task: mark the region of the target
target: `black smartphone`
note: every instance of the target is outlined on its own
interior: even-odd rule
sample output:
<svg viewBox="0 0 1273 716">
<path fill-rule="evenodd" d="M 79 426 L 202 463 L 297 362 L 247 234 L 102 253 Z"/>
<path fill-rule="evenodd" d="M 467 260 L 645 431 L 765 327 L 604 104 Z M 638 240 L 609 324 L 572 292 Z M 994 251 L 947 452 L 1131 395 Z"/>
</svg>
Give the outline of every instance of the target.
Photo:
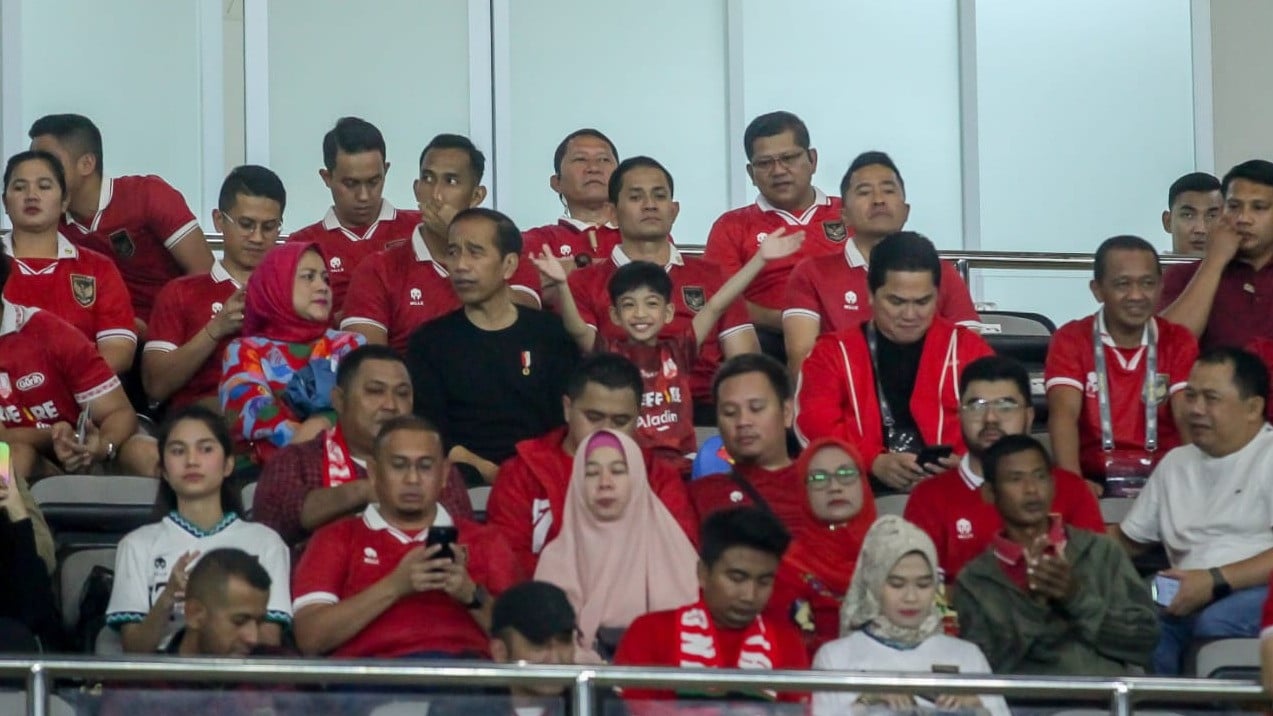
<svg viewBox="0 0 1273 716">
<path fill-rule="evenodd" d="M 453 526 L 434 526 L 429 528 L 426 537 L 426 546 L 441 545 L 441 550 L 432 558 L 448 558 L 454 561 L 455 555 L 452 547 L 458 539 L 458 529 Z"/>
<path fill-rule="evenodd" d="M 917 456 L 917 463 L 921 466 L 932 464 L 935 465 L 941 460 L 953 455 L 954 449 L 952 445 L 932 445 L 921 449 Z"/>
</svg>

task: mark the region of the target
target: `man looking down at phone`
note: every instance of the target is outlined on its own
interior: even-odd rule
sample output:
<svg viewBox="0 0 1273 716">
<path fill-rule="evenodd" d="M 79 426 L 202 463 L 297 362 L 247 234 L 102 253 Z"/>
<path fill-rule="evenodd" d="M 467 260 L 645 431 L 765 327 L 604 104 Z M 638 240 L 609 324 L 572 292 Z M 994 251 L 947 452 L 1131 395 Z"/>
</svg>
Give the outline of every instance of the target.
<svg viewBox="0 0 1273 716">
<path fill-rule="evenodd" d="M 448 467 L 438 430 L 420 417 L 402 415 L 386 422 L 375 440 L 370 473 L 377 500 L 361 513 L 318 529 L 298 565 L 293 582 L 296 642 L 306 655 L 329 654 L 336 657 L 490 658 L 488 629 L 492 598 L 517 582 L 520 576 L 512 553 L 491 529 L 452 515 L 437 502 Z"/>
<path fill-rule="evenodd" d="M 993 351 L 978 334 L 936 315 L 943 268 L 931 241 L 915 232 L 898 232 L 885 237 L 873 250 L 867 277 L 873 316 L 857 326 L 819 337 L 800 371 L 796 402 L 796 433 L 803 443 L 822 437 L 837 437 L 857 445 L 870 471 L 875 492 L 909 492 L 922 478 L 956 468 L 964 446 L 959 423 L 959 374 L 965 365 Z"/>
<path fill-rule="evenodd" d="M 1273 482 L 1269 477 L 1269 466 L 1273 464 L 1273 429 L 1264 420 L 1269 388 L 1269 374 L 1257 356 L 1235 348 L 1218 348 L 1205 351 L 1193 366 L 1185 389 L 1186 425 L 1194 444 L 1173 449 L 1159 463 L 1124 520 L 1113 532 L 1132 555 L 1139 554 L 1158 542 L 1165 547 L 1171 566 L 1156 579 L 1162 611 L 1162 634 L 1152 661 L 1154 673 L 1169 675 L 1181 672 L 1181 658 L 1193 638 L 1257 637 L 1273 559 Z"/>
<path fill-rule="evenodd" d="M 984 485 L 983 458 L 987 450 L 1005 435 L 1027 435 L 1035 417 L 1030 398 L 1029 374 L 1023 364 L 1011 358 L 999 356 L 985 356 L 969 364 L 960 375 L 960 422 L 963 439 L 968 451 L 957 468 L 920 483 L 907 500 L 904 517 L 925 531 L 935 544 L 939 570 L 946 584 L 952 584 L 963 566 L 985 550 L 1002 526 L 998 511 L 987 497 L 990 489 Z M 1060 515 L 1064 523 L 1103 534 L 1105 526 L 1097 501 L 1078 474 L 1053 466 L 1052 475 L 1055 491 L 1050 510 Z"/>
<path fill-rule="evenodd" d="M 961 637 L 980 646 L 995 674 L 1080 675 L 1121 675 L 1147 663 L 1159 631 L 1150 596 L 1126 554 L 1107 537 L 1065 525 L 1050 509 L 1055 490 L 1051 459 L 1040 442 L 1027 435 L 1009 435 L 999 440 L 981 456 L 984 476 L 1003 525 L 989 548 L 966 565 L 957 578 L 953 601 L 959 620 Z"/>
</svg>

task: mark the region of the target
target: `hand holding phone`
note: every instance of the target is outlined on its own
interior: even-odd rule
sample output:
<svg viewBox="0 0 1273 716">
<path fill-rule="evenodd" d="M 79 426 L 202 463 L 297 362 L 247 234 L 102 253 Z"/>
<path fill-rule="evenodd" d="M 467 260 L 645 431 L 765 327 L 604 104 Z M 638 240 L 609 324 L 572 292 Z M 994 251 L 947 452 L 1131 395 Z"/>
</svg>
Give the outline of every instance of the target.
<svg viewBox="0 0 1273 716">
<path fill-rule="evenodd" d="M 935 465 L 939 465 L 940 461 L 952 456 L 954 452 L 953 446 L 949 445 L 931 445 L 923 448 L 918 454 L 916 460 L 920 466 Z"/>
<path fill-rule="evenodd" d="M 87 436 L 89 421 L 89 411 L 85 409 L 80 412 L 77 422 L 76 431 L 76 440 L 79 445 L 85 445 L 87 440 Z"/>
<path fill-rule="evenodd" d="M 1160 606 L 1167 607 L 1171 604 L 1180 588 L 1180 579 L 1160 574 L 1155 575 L 1151 584 L 1151 592 L 1154 602 Z"/>
<path fill-rule="evenodd" d="M 441 549 L 433 555 L 432 559 L 446 558 L 455 561 L 455 553 L 452 546 L 458 541 L 458 529 L 453 526 L 434 526 L 429 528 L 426 537 L 426 546 L 441 545 Z"/>
</svg>

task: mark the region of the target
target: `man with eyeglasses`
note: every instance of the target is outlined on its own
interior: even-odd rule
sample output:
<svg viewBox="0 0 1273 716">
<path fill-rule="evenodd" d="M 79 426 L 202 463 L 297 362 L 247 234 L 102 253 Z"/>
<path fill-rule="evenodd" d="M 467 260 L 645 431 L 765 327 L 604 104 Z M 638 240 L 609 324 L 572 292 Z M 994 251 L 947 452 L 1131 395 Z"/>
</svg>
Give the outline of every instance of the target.
<svg viewBox="0 0 1273 716">
<path fill-rule="evenodd" d="M 987 450 L 1004 436 L 1028 434 L 1035 416 L 1030 401 L 1029 373 L 1022 364 L 1008 357 L 986 356 L 969 364 L 960 375 L 960 422 L 962 435 L 968 451 L 957 467 L 920 483 L 907 501 L 904 517 L 928 533 L 937 548 L 938 559 L 945 583 L 951 585 L 964 565 L 986 549 L 1002 526 L 999 513 L 990 499 L 984 478 L 983 459 Z M 1077 474 L 1054 466 L 1052 474 L 1055 493 L 1049 511 L 1059 514 L 1063 523 L 1099 533 L 1105 529 L 1097 501 Z"/>
<path fill-rule="evenodd" d="M 781 359 L 784 297 L 788 276 L 802 258 L 840 252 L 851 232 L 840 219 L 841 202 L 812 185 L 819 155 L 811 145 L 808 128 L 800 118 L 790 112 L 778 111 L 757 116 L 744 132 L 744 147 L 748 160 L 747 173 L 760 194 L 754 203 L 725 213 L 714 224 L 707 239 L 704 258 L 719 266 L 724 277 L 730 277 L 752 258 L 767 235 L 781 229 L 805 231 L 806 239 L 799 252 L 783 260 L 769 262 L 745 291 L 746 306 L 765 352 Z"/>
<path fill-rule="evenodd" d="M 1058 465 L 1084 475 L 1096 493 L 1127 497 L 1140 488 L 1161 456 L 1187 440 L 1183 391 L 1198 353 L 1198 343 L 1185 327 L 1153 314 L 1162 290 L 1162 273 L 1156 248 L 1136 236 L 1118 236 L 1105 240 L 1095 253 L 1091 291 L 1102 307 L 1096 314 L 1064 324 L 1053 336 L 1044 368 L 1049 409 L 1048 428 Z"/>
<path fill-rule="evenodd" d="M 217 394 L 221 373 L 221 357 L 227 345 L 240 333 L 244 315 L 244 285 L 278 238 L 287 197 L 283 184 L 274 172 L 262 166 L 246 165 L 233 169 L 223 182 L 213 220 L 216 228 L 224 237 L 223 256 L 207 274 L 187 276 L 171 281 L 158 295 L 142 357 L 142 379 L 148 400 L 157 403 L 168 402 L 170 410 L 197 402 L 219 412 Z"/>
<path fill-rule="evenodd" d="M 842 250 L 802 261 L 790 274 L 783 302 L 782 327 L 790 371 L 797 376 L 818 335 L 854 327 L 871 317 L 873 305 L 869 299 L 868 266 L 874 248 L 888 235 L 901 231 L 909 216 L 904 180 L 891 157 L 884 152 L 868 151 L 855 158 L 843 176 L 840 186 L 843 224 L 853 236 L 843 243 Z M 979 329 L 979 318 L 967 287 L 952 263 L 942 260 L 937 313 L 953 323 Z"/>
</svg>

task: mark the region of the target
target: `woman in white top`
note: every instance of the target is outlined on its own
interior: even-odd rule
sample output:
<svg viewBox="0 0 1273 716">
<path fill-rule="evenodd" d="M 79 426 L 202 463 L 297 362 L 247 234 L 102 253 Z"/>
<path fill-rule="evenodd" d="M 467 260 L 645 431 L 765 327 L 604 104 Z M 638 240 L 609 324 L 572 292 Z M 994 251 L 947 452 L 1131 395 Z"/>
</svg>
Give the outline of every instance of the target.
<svg viewBox="0 0 1273 716">
<path fill-rule="evenodd" d="M 991 669 L 977 645 L 942 633 L 942 616 L 936 602 L 936 549 L 927 534 L 902 518 L 890 515 L 878 519 L 866 534 L 853 577 L 841 611 L 841 637 L 824 645 L 815 655 L 813 669 L 845 671 L 901 672 L 990 673 Z M 927 709 L 988 713 L 994 716 L 1009 716 L 1008 706 L 1002 696 L 940 695 L 926 697 L 903 694 L 824 692 L 813 695 L 813 712 L 816 716 L 880 711 Z"/>
<path fill-rule="evenodd" d="M 288 549 L 276 532 L 263 525 L 243 521 L 239 491 L 226 481 L 234 466 L 229 432 L 221 415 L 194 404 L 175 413 L 160 428 L 158 440 L 162 478 L 155 504 L 160 521 L 138 528 L 124 537 L 118 546 L 113 587 L 107 611 L 107 625 L 118 629 L 125 653 L 154 653 L 184 625 L 183 593 L 189 572 L 201 554 L 220 547 L 235 547 L 257 556 L 272 580 L 266 622 L 260 633 L 262 645 L 279 646 L 283 628 L 291 623 L 290 560 Z"/>
</svg>

